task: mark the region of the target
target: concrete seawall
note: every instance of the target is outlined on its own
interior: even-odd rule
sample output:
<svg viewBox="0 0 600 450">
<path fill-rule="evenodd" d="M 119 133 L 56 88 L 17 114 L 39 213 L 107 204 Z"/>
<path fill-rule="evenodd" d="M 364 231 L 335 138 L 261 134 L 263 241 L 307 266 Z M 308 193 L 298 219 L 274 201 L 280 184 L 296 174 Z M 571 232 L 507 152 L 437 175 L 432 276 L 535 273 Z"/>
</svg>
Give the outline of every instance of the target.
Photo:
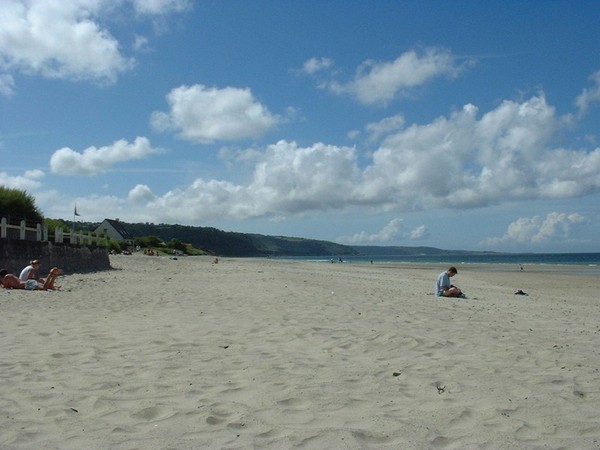
<svg viewBox="0 0 600 450">
<path fill-rule="evenodd" d="M 66 273 L 80 273 L 104 270 L 110 269 L 108 249 L 104 247 L 94 247 L 79 245 L 11 239 L 0 239 L 0 268 L 5 268 L 11 273 L 18 275 L 23 268 L 28 265 L 31 260 L 38 259 L 42 262 L 41 276 L 45 276 L 47 271 L 54 266 L 59 267 Z"/>
</svg>

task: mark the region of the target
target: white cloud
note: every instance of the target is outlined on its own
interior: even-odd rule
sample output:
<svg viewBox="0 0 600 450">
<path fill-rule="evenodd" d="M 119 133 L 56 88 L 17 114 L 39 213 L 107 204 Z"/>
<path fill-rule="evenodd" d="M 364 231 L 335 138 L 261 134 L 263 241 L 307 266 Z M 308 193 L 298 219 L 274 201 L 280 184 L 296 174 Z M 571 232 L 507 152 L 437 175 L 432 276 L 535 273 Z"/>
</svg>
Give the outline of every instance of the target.
<svg viewBox="0 0 600 450">
<path fill-rule="evenodd" d="M 135 204 L 140 204 L 144 205 L 148 202 L 154 201 L 156 198 L 149 187 L 145 185 L 136 185 L 128 194 L 128 200 Z"/>
<path fill-rule="evenodd" d="M 403 128 L 405 124 L 405 119 L 403 115 L 399 114 L 397 115 L 385 118 L 375 123 L 370 123 L 365 126 L 366 131 L 369 133 L 369 140 L 372 142 L 378 141 L 381 137 L 389 134 Z"/>
<path fill-rule="evenodd" d="M 411 231 L 410 235 L 410 239 L 416 240 L 421 239 L 423 239 L 429 236 L 429 233 L 425 225 L 422 225 L 418 227 Z"/>
<path fill-rule="evenodd" d="M 59 78 L 75 80 L 93 80 L 110 83 L 114 82 L 119 73 L 130 69 L 133 64 L 132 60 L 122 55 L 117 41 L 107 29 L 103 28 L 94 20 L 103 6 L 103 1 L 85 1 L 81 0 L 62 2 L 43 0 L 38 1 L 4 0 L 0 3 L 0 70 L 8 74 L 18 71 L 28 74 L 38 74 L 48 78 Z"/>
<path fill-rule="evenodd" d="M 337 209 L 352 201 L 355 186 L 360 182 L 360 173 L 356 161 L 356 152 L 355 148 L 333 146 L 320 143 L 307 147 L 298 147 L 295 142 L 280 141 L 268 147 L 263 160 L 255 167 L 253 179 L 248 189 L 255 203 L 260 206 L 257 210 L 291 212 L 301 212 L 315 210 Z"/>
<path fill-rule="evenodd" d="M 133 45 L 133 49 L 140 52 L 149 51 L 149 39 L 143 36 L 136 35 L 134 39 Z"/>
<path fill-rule="evenodd" d="M 134 68 L 134 59 L 123 54 L 121 45 L 107 26 L 113 14 L 127 17 L 127 13 L 118 8 L 131 6 L 138 16 L 150 16 L 154 18 L 168 13 L 184 11 L 191 6 L 190 0 L 71 0 L 65 1 L 43 0 L 1 0 L 0 5 L 0 95 L 12 95 L 15 89 L 14 74 L 19 73 L 42 76 L 51 79 L 86 80 L 107 84 L 113 84 L 119 75 Z M 146 43 L 138 37 L 134 45 L 139 46 Z"/>
<path fill-rule="evenodd" d="M 458 64 L 455 57 L 447 50 L 436 48 L 428 48 L 421 52 L 414 50 L 407 51 L 391 62 L 384 62 L 366 61 L 358 68 L 353 80 L 345 83 L 336 81 L 320 82 L 319 86 L 337 94 L 354 96 L 361 104 L 386 104 L 397 97 L 406 95 L 415 88 L 423 85 L 435 78 L 443 76 L 454 77 L 468 64 Z M 326 69 L 332 65 L 331 61 L 325 58 L 317 59 L 313 58 L 304 63 L 304 72 L 313 75 Z"/>
<path fill-rule="evenodd" d="M 220 89 L 208 87 L 202 85 L 182 86 L 174 89 L 166 96 L 171 110 L 167 113 L 163 112 L 154 112 L 151 117 L 151 124 L 158 131 L 175 131 L 180 138 L 199 143 L 210 143 L 216 140 L 232 141 L 259 137 L 275 126 L 278 122 L 279 118 L 268 111 L 268 109 L 255 99 L 250 90 L 230 87 Z"/>
<path fill-rule="evenodd" d="M 237 184 L 223 180 L 198 179 L 189 185 L 163 194 L 137 189 L 130 196 L 135 202 L 127 212 L 160 221 L 182 223 L 196 223 L 209 220 L 237 220 L 260 217 L 270 218 L 312 214 L 321 211 L 347 211 L 357 208 L 374 212 L 397 212 L 439 208 L 465 209 L 519 201 L 576 197 L 600 192 L 600 147 L 593 150 L 570 150 L 552 147 L 553 134 L 559 132 L 563 123 L 542 94 L 522 102 L 506 101 L 482 116 L 473 104 L 426 124 L 402 125 L 401 120 L 391 117 L 390 126 L 373 127 L 374 131 L 381 132 L 381 143 L 366 166 L 360 166 L 365 157 L 355 148 L 316 143 L 308 146 L 282 140 L 263 149 L 256 147 L 246 150 L 224 149 L 220 155 L 231 165 L 241 164 L 254 169 L 249 182 Z M 110 151 L 93 149 L 80 154 L 68 150 L 54 156 L 62 173 L 95 173 L 118 161 Z M 423 228 L 408 232 L 415 238 L 426 235 L 427 230 Z M 521 222 L 513 227 L 523 231 L 537 223 Z M 364 233 L 356 239 L 367 239 L 372 235 Z M 226 133 L 211 134 L 225 139 Z M 211 95 L 220 96 L 222 92 L 213 90 Z M 200 98 L 207 93 L 200 89 Z M 190 113 L 182 117 L 195 117 Z"/>
<path fill-rule="evenodd" d="M 333 67 L 334 63 L 332 59 L 322 57 L 320 58 L 313 57 L 308 60 L 303 64 L 302 69 L 303 72 L 309 75 L 313 75 L 319 72 Z"/>
<path fill-rule="evenodd" d="M 577 213 L 569 214 L 553 212 L 547 215 L 536 234 L 532 237 L 531 241 L 535 244 L 547 242 L 557 236 L 564 238 L 570 238 L 571 225 L 583 222 L 585 221 L 585 217 Z"/>
<path fill-rule="evenodd" d="M 0 95 L 9 96 L 14 94 L 14 90 L 15 86 L 14 78 L 12 75 L 0 73 Z M 2 65 L 0 63 L 0 70 L 2 69 Z"/>
<path fill-rule="evenodd" d="M 584 89 L 580 95 L 576 99 L 576 105 L 579 111 L 579 116 L 582 117 L 586 114 L 589 107 L 592 103 L 596 102 L 600 102 L 600 71 L 596 71 L 590 78 L 594 83 L 594 87 Z"/>
<path fill-rule="evenodd" d="M 99 148 L 92 146 L 79 153 L 67 147 L 57 150 L 52 156 L 50 160 L 51 171 L 56 174 L 67 175 L 95 175 L 109 169 L 117 163 L 144 158 L 153 154 L 160 152 L 161 150 L 152 147 L 149 140 L 144 137 L 137 137 L 132 144 L 123 139 L 119 140 L 108 146 L 104 146 Z"/>
<path fill-rule="evenodd" d="M 392 220 L 382 229 L 376 233 L 372 234 L 369 234 L 364 231 L 350 236 L 341 237 L 337 239 L 340 242 L 351 244 L 377 243 L 388 242 L 402 235 L 404 226 L 403 224 L 403 220 L 397 218 Z"/>
<path fill-rule="evenodd" d="M 469 208 L 535 198 L 561 198 L 585 195 L 600 191 L 600 147 L 592 151 L 555 149 L 551 147 L 551 139 L 561 127 L 561 119 L 556 117 L 554 108 L 548 104 L 542 95 L 523 102 L 505 101 L 495 109 L 477 119 L 477 108 L 470 104 L 448 117 L 441 117 L 426 125 L 412 125 L 387 137 L 373 156 L 373 164 L 365 169 L 365 181 L 360 190 L 366 202 L 384 204 L 400 209 L 421 209 L 427 207 Z"/>
<path fill-rule="evenodd" d="M 353 185 L 359 180 L 360 172 L 356 165 L 354 149 L 316 144 L 310 147 L 299 147 L 293 142 L 281 141 L 268 147 L 257 164 L 250 184 L 246 186 L 225 181 L 197 179 L 187 187 L 169 191 L 162 195 L 153 194 L 147 186 L 136 186 L 130 193 L 128 199 L 112 206 L 105 213 L 128 204 L 127 213 L 136 220 L 163 221 L 169 223 L 190 223 L 218 219 L 231 219 L 236 220 L 257 217 L 279 218 L 289 213 L 301 214 L 310 211 L 340 208 L 352 197 Z"/>
<path fill-rule="evenodd" d="M 564 213 L 552 212 L 544 218 L 537 216 L 529 218 L 519 218 L 508 226 L 507 230 L 503 236 L 499 237 L 491 237 L 481 242 L 481 245 L 488 246 L 510 246 L 516 244 L 527 246 L 533 246 L 545 244 L 553 240 L 566 240 L 570 239 L 572 226 L 585 221 L 585 217 L 577 213 L 568 214 Z"/>
<path fill-rule="evenodd" d="M 195 223 L 199 220 L 207 220 L 217 218 L 245 218 L 257 215 L 253 210 L 252 199 L 248 196 L 248 192 L 242 187 L 229 182 L 213 180 L 206 181 L 198 178 L 191 185 L 184 189 L 174 189 L 161 196 L 155 195 L 146 187 L 137 186 L 130 194 L 130 199 L 134 199 L 136 203 L 137 219 L 142 220 L 146 218 L 153 221 L 159 220 L 169 223 Z M 142 196 L 150 200 L 146 202 L 138 203 Z"/>
<path fill-rule="evenodd" d="M 136 11 L 141 14 L 146 14 L 155 15 L 164 14 L 170 12 L 183 12 L 191 7 L 191 0 L 133 0 L 133 4 Z"/>
<path fill-rule="evenodd" d="M 362 244 L 387 243 L 401 239 L 419 239 L 425 236 L 428 233 L 424 225 L 423 225 L 411 231 L 405 231 L 402 219 L 397 218 L 391 220 L 386 226 L 376 233 L 369 234 L 364 231 L 350 236 L 339 237 L 336 241 L 348 244 Z"/>
<path fill-rule="evenodd" d="M 35 169 L 37 170 L 30 170 L 26 171 L 21 175 L 14 176 L 10 175 L 6 172 L 0 172 L 0 185 L 8 188 L 17 189 L 28 191 L 36 190 L 40 187 L 45 176 L 45 172 Z"/>
</svg>

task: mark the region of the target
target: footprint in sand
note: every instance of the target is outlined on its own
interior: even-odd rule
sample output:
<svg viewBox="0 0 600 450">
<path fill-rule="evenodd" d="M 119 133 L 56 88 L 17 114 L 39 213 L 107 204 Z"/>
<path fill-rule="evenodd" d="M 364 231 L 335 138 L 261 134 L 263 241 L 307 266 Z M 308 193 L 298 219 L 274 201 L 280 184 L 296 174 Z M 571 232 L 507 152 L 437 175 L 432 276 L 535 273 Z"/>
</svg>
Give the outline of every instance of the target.
<svg viewBox="0 0 600 450">
<path fill-rule="evenodd" d="M 353 431 L 352 436 L 362 443 L 370 445 L 380 445 L 385 444 L 390 442 L 391 440 L 388 434 L 382 433 L 376 433 L 369 431 L 363 430 L 358 431 Z"/>
<path fill-rule="evenodd" d="M 228 418 L 232 416 L 232 413 L 224 409 L 220 406 L 215 405 L 211 412 L 212 414 L 206 418 L 206 423 L 210 425 L 217 425 L 225 422 Z"/>
<path fill-rule="evenodd" d="M 285 408 L 292 410 L 306 410 L 309 406 L 309 402 L 305 400 L 297 398 L 291 398 L 279 401 L 278 400 L 277 404 Z"/>
<path fill-rule="evenodd" d="M 148 421 L 159 420 L 172 416 L 173 414 L 165 408 L 156 406 L 157 407 L 151 407 L 145 408 L 133 414 L 132 413 L 132 417 L 139 420 L 139 419 Z"/>
<path fill-rule="evenodd" d="M 470 408 L 466 408 L 457 416 L 450 420 L 450 425 L 455 426 L 473 426 L 474 422 L 474 414 Z"/>
<path fill-rule="evenodd" d="M 214 416 L 210 416 L 206 418 L 206 423 L 210 425 L 217 425 L 222 423 L 226 420 L 225 419 L 216 417 Z"/>
<path fill-rule="evenodd" d="M 278 415 L 278 418 L 288 423 L 311 423 L 314 419 L 314 415 L 310 410 L 310 402 L 299 398 L 289 398 L 277 402 L 277 404 L 281 409 Z"/>
</svg>

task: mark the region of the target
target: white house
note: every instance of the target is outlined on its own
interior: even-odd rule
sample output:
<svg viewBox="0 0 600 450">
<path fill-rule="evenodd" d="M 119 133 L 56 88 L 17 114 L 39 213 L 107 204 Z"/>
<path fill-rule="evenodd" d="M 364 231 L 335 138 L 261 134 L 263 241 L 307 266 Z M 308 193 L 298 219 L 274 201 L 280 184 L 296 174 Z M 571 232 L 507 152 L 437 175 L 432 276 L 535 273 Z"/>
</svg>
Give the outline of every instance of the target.
<svg viewBox="0 0 600 450">
<path fill-rule="evenodd" d="M 131 245 L 133 244 L 134 238 L 127 230 L 123 224 L 117 219 L 114 220 L 110 219 L 104 219 L 104 221 L 96 228 L 95 232 L 98 234 L 106 234 L 110 238 L 120 242 L 126 242 Z"/>
</svg>

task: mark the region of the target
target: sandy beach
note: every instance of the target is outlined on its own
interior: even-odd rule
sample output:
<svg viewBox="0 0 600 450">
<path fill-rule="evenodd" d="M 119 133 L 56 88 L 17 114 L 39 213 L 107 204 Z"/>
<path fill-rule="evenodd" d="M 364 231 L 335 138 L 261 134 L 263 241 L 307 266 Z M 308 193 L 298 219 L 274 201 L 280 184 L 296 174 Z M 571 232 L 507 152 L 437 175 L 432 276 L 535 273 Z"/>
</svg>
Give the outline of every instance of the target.
<svg viewBox="0 0 600 450">
<path fill-rule="evenodd" d="M 205 257 L 111 256 L 112 271 L 60 276 L 61 292 L 0 291 L 0 449 L 434 449 L 600 449 L 600 307 L 597 276 L 533 267 L 458 266 L 459 274 L 452 281 L 466 291 L 468 299 L 443 299 L 432 295 L 436 277 L 446 267 L 437 265 L 381 265 L 337 264 L 259 259 L 221 259 L 217 265 Z M 513 295 L 517 288 L 530 295 Z"/>
</svg>

